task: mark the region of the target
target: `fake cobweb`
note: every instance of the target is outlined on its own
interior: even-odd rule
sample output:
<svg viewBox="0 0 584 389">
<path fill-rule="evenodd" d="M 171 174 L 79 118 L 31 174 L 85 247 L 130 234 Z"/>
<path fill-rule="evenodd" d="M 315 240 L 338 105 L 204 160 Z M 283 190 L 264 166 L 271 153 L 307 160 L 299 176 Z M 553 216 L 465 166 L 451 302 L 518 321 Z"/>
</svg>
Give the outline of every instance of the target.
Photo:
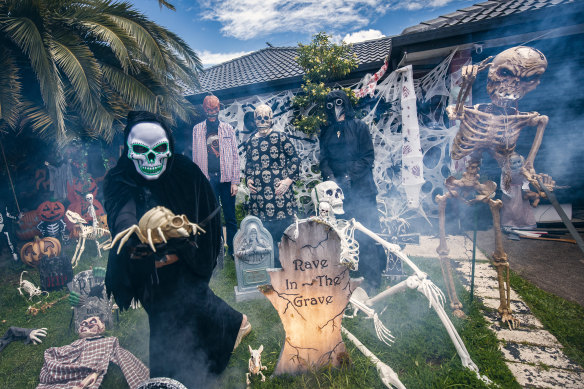
<svg viewBox="0 0 584 389">
<path fill-rule="evenodd" d="M 421 148 L 423 156 L 423 174 L 424 182 L 421 188 L 419 206 L 412 209 L 407 206 L 406 196 L 401 184 L 402 144 L 402 125 L 400 95 L 403 73 L 393 72 L 376 86 L 373 96 L 361 99 L 357 108 L 357 116 L 367 123 L 371 131 L 375 152 L 375 160 L 373 174 L 378 190 L 377 200 L 384 232 L 390 234 L 405 232 L 406 228 L 413 219 L 429 219 L 438 215 L 438 208 L 433 198 L 444 191 L 444 180 L 452 174 L 450 167 L 449 147 L 457 131 L 457 126 L 447 128 L 445 124 L 445 107 L 456 97 L 457 89 L 455 85 L 460 72 L 449 74 L 449 68 L 454 52 L 423 77 L 414 81 Z M 314 211 L 310 196 L 311 189 L 321 181 L 318 165 L 319 144 L 317 138 L 311 138 L 294 129 L 292 100 L 295 95 L 290 91 L 273 94 L 264 94 L 236 100 L 222 109 L 220 119 L 229 123 L 234 127 L 240 146 L 240 159 L 242 171 L 245 163 L 243 143 L 253 134 L 246 124 L 253 121 L 253 110 L 262 103 L 272 107 L 274 115 L 274 129 L 285 132 L 294 144 L 301 160 L 299 181 L 303 183 L 296 188 L 296 192 L 300 214 L 306 215 Z M 352 88 L 357 90 L 367 83 L 368 75 Z"/>
</svg>

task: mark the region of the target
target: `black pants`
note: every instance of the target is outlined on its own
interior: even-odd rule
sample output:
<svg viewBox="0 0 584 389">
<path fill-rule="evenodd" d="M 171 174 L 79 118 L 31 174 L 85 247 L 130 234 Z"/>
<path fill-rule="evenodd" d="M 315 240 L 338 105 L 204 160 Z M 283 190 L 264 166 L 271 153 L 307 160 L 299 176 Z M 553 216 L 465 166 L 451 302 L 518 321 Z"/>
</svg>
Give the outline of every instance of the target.
<svg viewBox="0 0 584 389">
<path fill-rule="evenodd" d="M 235 210 L 235 196 L 231 196 L 231 182 L 220 182 L 220 173 L 210 173 L 210 182 L 216 197 L 218 205 L 220 203 L 222 208 L 225 221 L 227 236 L 228 253 L 233 257 L 233 239 L 237 231 L 237 224 Z"/>
</svg>

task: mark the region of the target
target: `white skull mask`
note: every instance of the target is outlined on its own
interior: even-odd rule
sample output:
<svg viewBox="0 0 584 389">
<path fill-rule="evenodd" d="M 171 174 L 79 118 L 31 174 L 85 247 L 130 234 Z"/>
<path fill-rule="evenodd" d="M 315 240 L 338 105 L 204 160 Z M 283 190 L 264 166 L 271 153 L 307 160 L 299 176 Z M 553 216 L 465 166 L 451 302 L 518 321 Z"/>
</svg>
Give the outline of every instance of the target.
<svg viewBox="0 0 584 389">
<path fill-rule="evenodd" d="M 315 186 L 311 193 L 312 200 L 315 206 L 315 211 L 319 210 L 318 205 L 323 202 L 329 203 L 332 208 L 332 212 L 335 214 L 344 214 L 343 205 L 344 195 L 342 190 L 335 182 L 331 181 L 325 181 Z"/>
<path fill-rule="evenodd" d="M 273 113 L 271 108 L 265 104 L 261 104 L 255 109 L 254 114 L 255 122 L 259 132 L 267 132 L 272 126 Z"/>
<path fill-rule="evenodd" d="M 139 174 L 147 180 L 155 180 L 159 178 L 166 169 L 168 159 L 171 155 L 169 140 L 164 129 L 158 123 L 148 122 L 141 122 L 133 126 L 128 136 L 128 158 L 133 160 L 135 167 Z"/>
<path fill-rule="evenodd" d="M 489 96 L 494 104 L 501 107 L 508 107 L 514 104 L 529 92 L 536 88 L 540 81 L 540 79 L 547 67 L 547 61 L 545 56 L 538 50 L 524 46 L 518 46 L 506 50 L 497 55 L 493 60 L 488 73 L 487 90 Z"/>
</svg>

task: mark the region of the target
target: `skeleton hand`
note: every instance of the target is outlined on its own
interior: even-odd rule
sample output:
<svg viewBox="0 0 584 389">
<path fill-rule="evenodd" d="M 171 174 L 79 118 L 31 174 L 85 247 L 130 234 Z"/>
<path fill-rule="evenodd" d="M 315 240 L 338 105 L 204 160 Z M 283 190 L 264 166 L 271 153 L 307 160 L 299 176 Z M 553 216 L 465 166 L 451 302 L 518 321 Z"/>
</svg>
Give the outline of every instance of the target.
<svg viewBox="0 0 584 389">
<path fill-rule="evenodd" d="M 279 181 L 275 186 L 275 196 L 279 196 L 285 193 L 293 182 L 290 178 L 286 178 L 286 179 Z"/>
<path fill-rule="evenodd" d="M 47 328 L 39 328 L 41 329 L 36 329 L 32 330 L 30 334 L 28 335 L 28 339 L 35 345 L 42 343 L 41 337 L 45 337 L 47 334 Z"/>
</svg>

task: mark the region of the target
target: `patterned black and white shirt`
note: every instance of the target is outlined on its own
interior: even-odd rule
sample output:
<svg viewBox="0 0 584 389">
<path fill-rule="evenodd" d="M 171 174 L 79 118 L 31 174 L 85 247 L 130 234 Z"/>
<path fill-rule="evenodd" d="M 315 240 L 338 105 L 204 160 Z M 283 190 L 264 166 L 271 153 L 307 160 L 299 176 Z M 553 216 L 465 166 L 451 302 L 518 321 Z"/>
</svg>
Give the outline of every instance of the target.
<svg viewBox="0 0 584 389">
<path fill-rule="evenodd" d="M 249 213 L 265 221 L 280 220 L 292 218 L 296 210 L 296 203 L 294 194 L 291 185 L 284 194 L 279 196 L 275 196 L 275 184 L 289 177 L 293 182 L 297 180 L 299 175 L 299 159 L 295 147 L 287 136 L 283 132 L 273 131 L 265 136 L 254 135 L 246 142 L 246 157 L 245 174 L 246 182 L 250 182 L 257 190 L 257 194 L 250 194 L 249 205 Z"/>
</svg>

